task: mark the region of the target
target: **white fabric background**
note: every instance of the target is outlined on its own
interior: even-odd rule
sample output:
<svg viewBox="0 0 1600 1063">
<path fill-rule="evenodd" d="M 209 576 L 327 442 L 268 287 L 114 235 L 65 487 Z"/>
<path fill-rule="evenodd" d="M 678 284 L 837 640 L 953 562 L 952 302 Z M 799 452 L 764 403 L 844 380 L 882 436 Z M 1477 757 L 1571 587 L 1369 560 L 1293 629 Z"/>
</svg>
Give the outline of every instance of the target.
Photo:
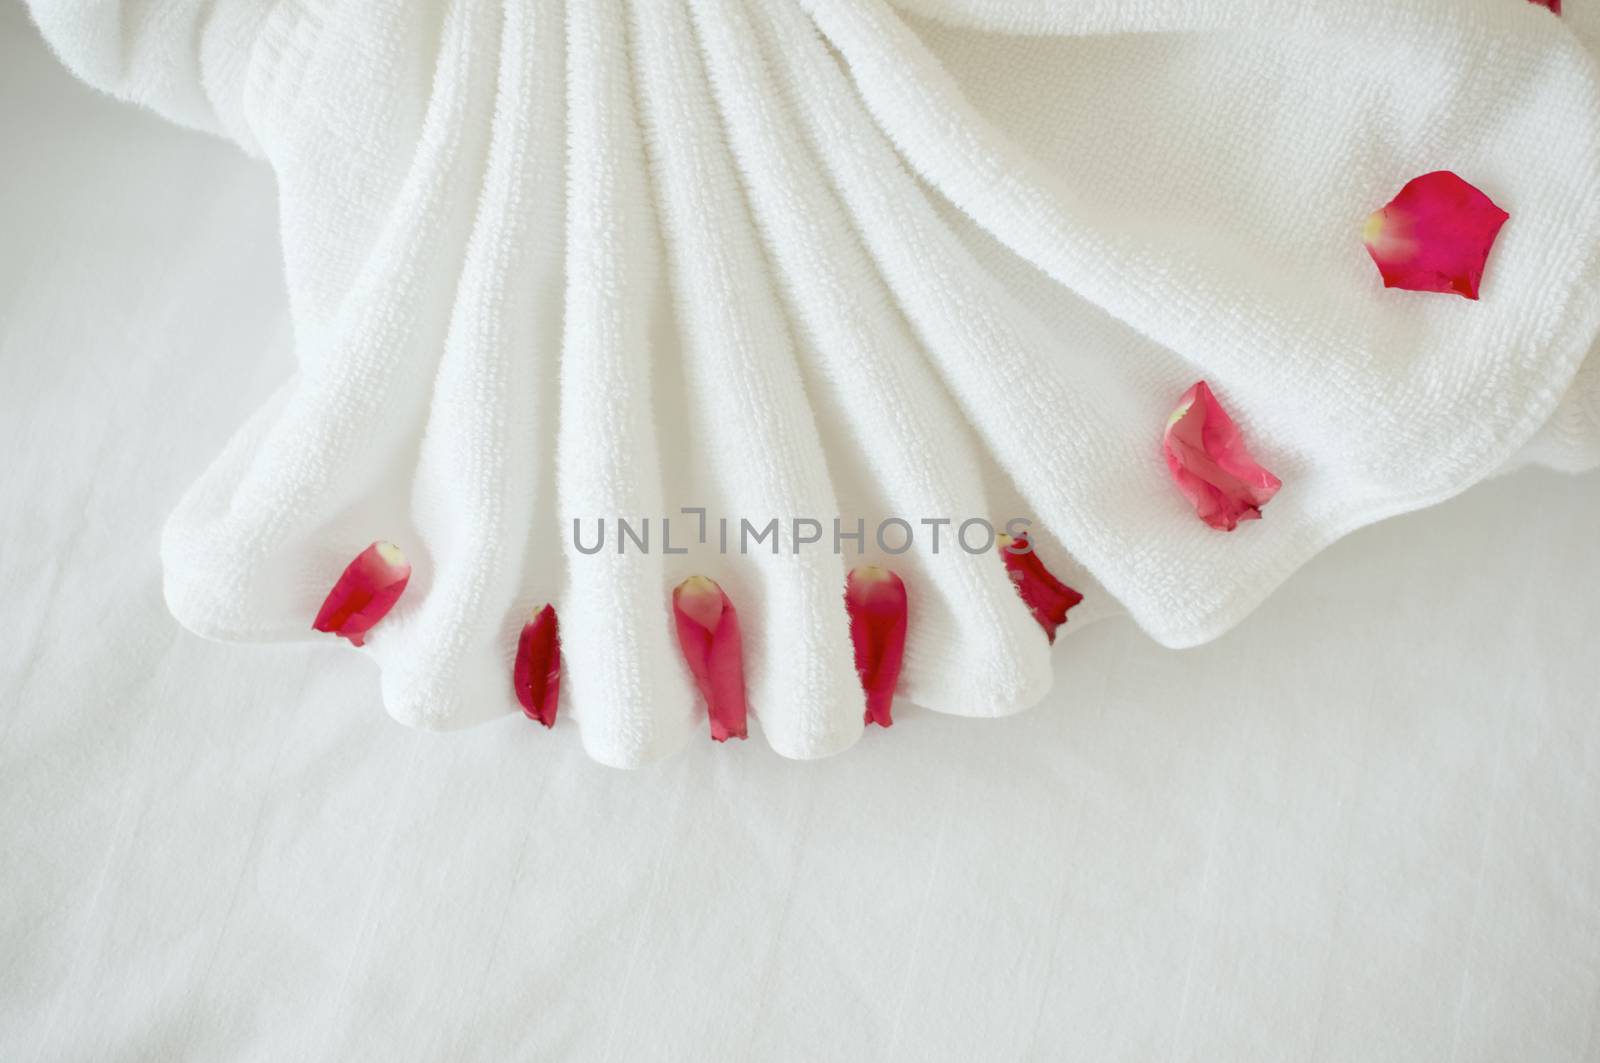
<svg viewBox="0 0 1600 1063">
<path fill-rule="evenodd" d="M 568 722 L 548 734 L 515 718 L 447 737 L 407 731 L 383 714 L 371 665 L 339 650 L 211 645 L 179 631 L 160 601 L 158 527 L 178 495 L 290 366 L 270 176 L 230 148 L 97 97 L 56 68 L 16 9 L 0 8 L 0 724 L 0 1059 L 673 1059 L 1600 1060 L 1600 581 L 1595 577 L 1600 478 L 1523 472 L 1336 544 L 1230 636 L 1196 651 L 1163 651 L 1121 619 L 1062 640 L 1057 694 L 1013 720 L 967 721 L 907 709 L 840 759 L 796 764 L 753 742 L 725 748 L 702 742 L 662 766 L 624 774 L 591 763 Z"/>
</svg>

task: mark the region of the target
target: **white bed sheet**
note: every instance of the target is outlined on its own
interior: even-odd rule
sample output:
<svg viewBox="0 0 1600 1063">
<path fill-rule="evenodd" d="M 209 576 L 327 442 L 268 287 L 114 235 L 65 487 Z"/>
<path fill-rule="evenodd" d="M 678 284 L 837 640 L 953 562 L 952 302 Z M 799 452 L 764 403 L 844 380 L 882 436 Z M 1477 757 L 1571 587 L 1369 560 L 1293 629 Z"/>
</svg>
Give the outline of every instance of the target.
<svg viewBox="0 0 1600 1063">
<path fill-rule="evenodd" d="M 662 766 L 625 774 L 589 762 L 568 723 L 548 734 L 516 718 L 450 737 L 407 731 L 385 716 L 369 665 L 337 647 L 252 648 L 207 644 L 177 629 L 161 602 L 156 542 L 161 518 L 234 427 L 288 371 L 270 176 L 226 147 L 95 96 L 56 69 L 18 10 L 0 7 L 0 870 L 0 1060 L 813 1059 L 1600 1060 L 1600 478 L 1521 472 L 1435 509 L 1365 530 L 1325 553 L 1239 630 L 1199 651 L 1163 651 L 1124 621 L 1106 621 L 1060 643 L 1057 694 L 1018 719 L 971 722 L 908 709 L 845 756 L 818 763 L 783 762 L 760 742 L 694 748 Z"/>
</svg>

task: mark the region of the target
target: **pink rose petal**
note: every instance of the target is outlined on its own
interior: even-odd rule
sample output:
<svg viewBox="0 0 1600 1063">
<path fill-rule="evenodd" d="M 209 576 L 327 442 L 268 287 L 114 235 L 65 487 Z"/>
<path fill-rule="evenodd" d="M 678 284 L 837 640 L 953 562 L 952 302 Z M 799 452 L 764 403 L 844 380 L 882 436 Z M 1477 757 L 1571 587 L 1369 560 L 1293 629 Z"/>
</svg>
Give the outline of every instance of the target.
<svg viewBox="0 0 1600 1063">
<path fill-rule="evenodd" d="M 1025 534 L 1015 538 L 1001 533 L 997 540 L 1005 567 L 1019 594 L 1045 632 L 1049 641 L 1054 642 L 1058 628 L 1065 622 L 1068 611 L 1082 601 L 1082 595 L 1056 578 L 1045 566 Z"/>
<path fill-rule="evenodd" d="M 846 597 L 856 668 L 866 695 L 866 723 L 887 727 L 892 725 L 891 707 L 902 664 L 907 625 L 907 596 L 903 582 L 895 573 L 875 566 L 861 566 L 852 570 L 847 577 Z"/>
<path fill-rule="evenodd" d="M 561 671 L 559 630 L 557 615 L 552 606 L 547 604 L 524 626 L 520 636 L 513 671 L 514 690 L 525 715 L 549 728 L 553 727 L 557 712 Z"/>
<path fill-rule="evenodd" d="M 1244 446 L 1239 431 L 1203 380 L 1187 390 L 1168 422 L 1164 438 L 1165 459 L 1174 483 L 1194 507 L 1196 514 L 1211 527 L 1232 532 L 1240 521 L 1258 519 L 1262 508 L 1282 486 L 1280 480 L 1255 462 Z"/>
<path fill-rule="evenodd" d="M 313 623 L 314 630 L 332 633 L 347 639 L 355 646 L 362 646 L 367 632 L 389 612 L 405 588 L 411 574 L 411 567 L 401 550 L 391 542 L 375 542 L 356 557 L 346 568 L 325 600 Z"/>
<path fill-rule="evenodd" d="M 684 581 L 673 592 L 673 604 L 679 644 L 700 692 L 706 700 L 712 739 L 721 742 L 731 737 L 747 738 L 747 709 L 742 666 L 742 641 L 736 612 L 732 603 L 717 583 L 707 578 L 696 575 Z"/>
<path fill-rule="evenodd" d="M 1387 286 L 1416 291 L 1455 293 L 1476 301 L 1488 255 L 1508 214 L 1495 205 L 1485 194 L 1450 171 L 1438 171 L 1418 177 L 1407 184 L 1389 204 L 1368 217 L 1364 232 L 1365 243 Z"/>
</svg>

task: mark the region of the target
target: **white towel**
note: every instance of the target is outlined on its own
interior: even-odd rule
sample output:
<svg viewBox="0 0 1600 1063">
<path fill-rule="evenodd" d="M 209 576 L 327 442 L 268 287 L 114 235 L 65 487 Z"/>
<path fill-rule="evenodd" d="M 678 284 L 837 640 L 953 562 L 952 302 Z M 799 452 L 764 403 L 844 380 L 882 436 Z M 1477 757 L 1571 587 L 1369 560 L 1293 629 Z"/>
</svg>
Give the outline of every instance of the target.
<svg viewBox="0 0 1600 1063">
<path fill-rule="evenodd" d="M 1600 78 L 1587 42 L 1600 41 L 1593 0 L 1569 0 L 1564 17 L 1524 0 L 633 0 L 280 0 L 31 0 L 35 16 L 64 61 L 93 84 L 234 140 L 275 168 L 299 370 L 210 467 L 173 514 L 163 543 L 168 603 L 184 625 L 211 638 L 300 639 L 343 564 L 376 538 L 401 543 L 417 567 L 406 596 L 368 638 L 390 713 L 412 725 L 450 729 L 516 710 L 509 679 L 517 632 L 535 606 L 553 600 L 562 618 L 564 712 L 596 759 L 631 766 L 667 755 L 704 724 L 671 631 L 670 586 L 693 572 L 718 579 L 741 610 L 751 703 L 767 741 L 789 757 L 824 756 L 858 739 L 864 716 L 840 594 L 855 555 L 793 545 L 793 518 L 866 522 L 868 554 L 905 577 L 913 610 L 901 696 L 940 711 L 995 716 L 1031 705 L 1052 682 L 1047 644 L 994 557 L 951 547 L 962 520 L 1029 518 L 1046 564 L 1089 596 L 1065 630 L 1122 607 L 1164 644 L 1188 646 L 1220 635 L 1319 549 L 1361 525 L 1439 501 L 1518 460 L 1580 469 L 1600 462 Z M 1454 169 L 1509 211 L 1478 301 L 1383 289 L 1360 241 L 1362 221 L 1413 176 Z M 1225 535 L 1199 522 L 1167 479 L 1159 437 L 1178 396 L 1206 378 L 1284 487 L 1260 520 Z M 782 527 L 782 551 L 719 552 L 716 531 L 683 555 L 662 552 L 662 517 L 683 544 L 697 522 L 680 507 Z M 578 552 L 571 526 L 621 518 L 652 523 L 651 551 Z M 871 539 L 886 517 L 914 525 L 914 549 L 889 557 Z M 926 520 L 949 519 L 936 555 Z"/>
</svg>

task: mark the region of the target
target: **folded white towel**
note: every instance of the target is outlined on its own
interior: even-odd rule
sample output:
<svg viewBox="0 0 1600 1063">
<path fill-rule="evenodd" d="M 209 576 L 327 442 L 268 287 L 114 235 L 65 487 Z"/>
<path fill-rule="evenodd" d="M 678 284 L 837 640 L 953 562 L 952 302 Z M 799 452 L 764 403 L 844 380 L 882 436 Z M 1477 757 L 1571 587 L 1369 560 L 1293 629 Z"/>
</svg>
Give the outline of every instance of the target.
<svg viewBox="0 0 1600 1063">
<path fill-rule="evenodd" d="M 67 63 L 94 84 L 235 140 L 275 168 L 299 370 L 208 470 L 171 517 L 164 543 L 168 602 L 183 624 L 208 637 L 301 638 L 342 565 L 375 538 L 399 542 L 417 565 L 410 589 L 369 640 L 392 714 L 419 727 L 456 727 L 514 710 L 509 664 L 522 621 L 546 599 L 561 613 L 565 702 L 597 759 L 630 766 L 670 753 L 697 727 L 697 700 L 672 638 L 669 587 L 692 572 L 717 578 L 741 609 L 752 706 L 770 743 L 786 756 L 821 756 L 854 742 L 864 717 L 840 594 L 853 556 L 790 546 L 793 518 L 866 520 L 868 553 L 905 577 L 913 609 L 902 695 L 938 710 L 992 716 L 1032 704 L 1051 683 L 1047 644 L 994 557 L 932 544 L 924 519 L 1032 517 L 1040 553 L 1090 599 L 1077 618 L 1121 606 L 1164 644 L 1191 645 L 1222 633 L 1315 552 L 1355 527 L 1444 499 L 1521 457 L 1571 468 L 1600 463 L 1600 72 L 1583 42 L 1600 40 L 1594 11 L 1552 12 L 1523 0 L 726 0 L 279 0 L 32 0 L 35 17 Z M 1415 175 L 1454 169 L 1509 211 L 1478 301 L 1382 289 L 1360 240 L 1362 221 Z M 1166 478 L 1159 437 L 1178 395 L 1206 378 L 1284 487 L 1260 521 L 1224 535 L 1199 522 Z M 783 551 L 661 550 L 662 516 L 690 541 L 689 506 L 759 525 L 779 517 Z M 571 525 L 621 518 L 653 524 L 651 552 L 577 551 Z M 917 526 L 913 550 L 885 558 L 870 530 L 889 516 Z"/>
</svg>

